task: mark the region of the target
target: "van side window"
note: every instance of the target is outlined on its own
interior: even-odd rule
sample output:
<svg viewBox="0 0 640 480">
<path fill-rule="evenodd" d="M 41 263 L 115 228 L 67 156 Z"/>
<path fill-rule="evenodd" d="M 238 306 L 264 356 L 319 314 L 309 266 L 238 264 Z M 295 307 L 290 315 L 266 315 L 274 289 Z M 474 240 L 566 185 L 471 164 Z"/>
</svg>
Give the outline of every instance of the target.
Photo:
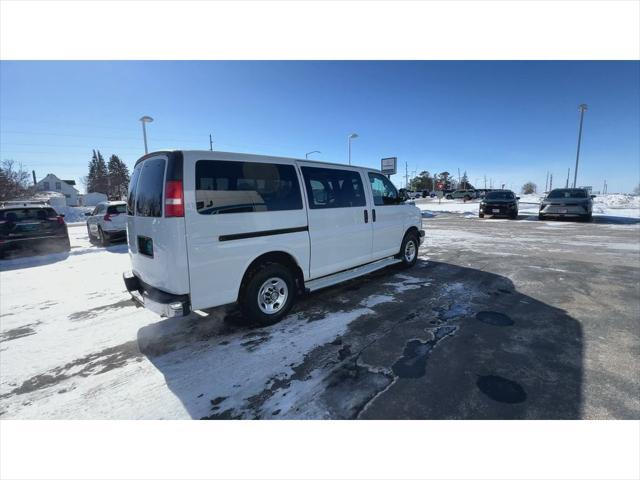
<svg viewBox="0 0 640 480">
<path fill-rule="evenodd" d="M 294 166 L 268 163 L 228 161 L 198 160 L 196 164 L 196 206 L 198 213 L 207 215 L 218 214 L 295 210 L 302 209 L 302 202 L 299 183 Z"/>
<path fill-rule="evenodd" d="M 311 167 L 301 167 L 304 178 L 309 202 L 310 209 L 355 207 L 360 206 L 365 206 L 366 202 L 363 185 L 360 174 L 354 171 Z"/>
<path fill-rule="evenodd" d="M 140 172 L 142 168 L 142 164 L 138 164 L 134 169 L 130 181 L 128 190 L 127 207 L 127 215 L 134 215 L 134 208 L 136 192 L 137 183 Z"/>
<path fill-rule="evenodd" d="M 164 186 L 165 163 L 165 159 L 161 158 L 152 158 L 142 162 L 142 166 L 136 190 L 136 216 L 161 217 L 162 213 L 162 202 Z"/>
<path fill-rule="evenodd" d="M 397 190 L 390 180 L 381 174 L 370 172 L 368 173 L 371 185 L 374 202 L 375 206 L 390 205 L 395 205 L 399 203 L 399 198 Z"/>
</svg>

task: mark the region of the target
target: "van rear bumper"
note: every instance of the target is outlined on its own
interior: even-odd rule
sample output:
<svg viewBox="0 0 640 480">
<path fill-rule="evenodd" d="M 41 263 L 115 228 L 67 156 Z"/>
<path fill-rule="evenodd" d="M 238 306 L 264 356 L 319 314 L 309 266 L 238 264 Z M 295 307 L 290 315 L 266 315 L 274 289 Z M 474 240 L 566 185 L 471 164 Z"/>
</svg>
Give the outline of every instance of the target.
<svg viewBox="0 0 640 480">
<path fill-rule="evenodd" d="M 138 306 L 146 308 L 158 314 L 162 317 L 178 317 L 187 315 L 191 312 L 189 296 L 172 294 L 158 289 L 149 285 L 144 282 L 131 271 L 123 272 L 123 281 L 134 302 Z"/>
</svg>

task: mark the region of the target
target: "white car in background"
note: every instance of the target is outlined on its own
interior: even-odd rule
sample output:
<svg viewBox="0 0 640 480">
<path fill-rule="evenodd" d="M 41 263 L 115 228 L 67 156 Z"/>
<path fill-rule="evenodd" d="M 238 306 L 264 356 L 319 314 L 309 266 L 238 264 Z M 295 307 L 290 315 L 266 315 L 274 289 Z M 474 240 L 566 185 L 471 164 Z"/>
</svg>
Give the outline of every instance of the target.
<svg viewBox="0 0 640 480">
<path fill-rule="evenodd" d="M 87 231 L 91 242 L 93 243 L 97 241 L 100 246 L 108 246 L 113 239 L 126 239 L 127 211 L 127 204 L 123 201 L 100 202 L 91 213 L 86 213 L 87 219 Z"/>
</svg>

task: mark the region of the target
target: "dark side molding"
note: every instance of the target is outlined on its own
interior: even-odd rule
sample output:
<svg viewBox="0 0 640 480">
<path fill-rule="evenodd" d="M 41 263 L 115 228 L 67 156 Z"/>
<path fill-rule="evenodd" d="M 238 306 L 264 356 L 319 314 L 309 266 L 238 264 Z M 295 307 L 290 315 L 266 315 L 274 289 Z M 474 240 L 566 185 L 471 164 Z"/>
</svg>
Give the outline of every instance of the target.
<svg viewBox="0 0 640 480">
<path fill-rule="evenodd" d="M 299 227 L 291 228 L 270 230 L 251 232 L 234 234 L 224 235 L 219 236 L 219 241 L 227 241 L 243 239 L 266 236 L 277 235 L 300 232 L 308 231 L 308 226 Z"/>
</svg>

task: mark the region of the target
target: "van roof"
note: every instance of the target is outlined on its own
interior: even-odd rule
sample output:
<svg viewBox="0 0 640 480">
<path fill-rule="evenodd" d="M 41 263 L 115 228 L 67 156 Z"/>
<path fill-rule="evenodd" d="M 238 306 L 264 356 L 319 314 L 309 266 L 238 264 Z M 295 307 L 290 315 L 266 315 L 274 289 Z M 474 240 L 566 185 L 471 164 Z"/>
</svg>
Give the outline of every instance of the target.
<svg viewBox="0 0 640 480">
<path fill-rule="evenodd" d="M 356 168 L 363 168 L 377 172 L 381 170 L 371 167 L 356 165 L 350 165 L 342 163 L 328 162 L 290 157 L 286 157 L 254 154 L 234 152 L 215 151 L 205 150 L 163 150 L 149 153 L 141 157 L 136 161 L 136 165 L 147 158 L 155 156 L 159 154 L 170 154 L 176 152 L 181 152 L 184 154 L 197 154 L 202 155 L 204 159 L 210 158 L 214 155 L 223 160 L 241 160 L 249 157 L 253 160 L 257 161 L 261 159 L 278 160 L 283 160 L 291 162 L 299 161 L 308 163 L 312 163 L 320 165 L 340 166 Z"/>
</svg>

